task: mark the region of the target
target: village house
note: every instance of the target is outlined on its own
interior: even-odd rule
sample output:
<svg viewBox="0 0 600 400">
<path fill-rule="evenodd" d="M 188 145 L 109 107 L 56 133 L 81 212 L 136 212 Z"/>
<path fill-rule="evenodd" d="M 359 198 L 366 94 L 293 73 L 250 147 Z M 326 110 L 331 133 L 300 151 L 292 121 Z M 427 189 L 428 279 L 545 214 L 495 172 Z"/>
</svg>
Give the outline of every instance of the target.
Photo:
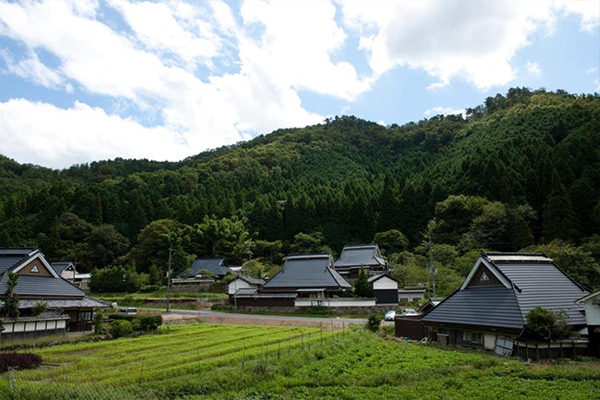
<svg viewBox="0 0 600 400">
<path fill-rule="evenodd" d="M 381 254 L 380 250 L 377 244 L 371 244 L 367 245 L 363 245 L 345 246 L 342 251 L 339 257 L 334 264 L 335 270 L 341 275 L 348 279 L 352 279 L 356 278 L 361 270 L 366 270 L 369 276 L 375 275 L 387 272 L 387 261 Z"/>
<path fill-rule="evenodd" d="M 393 278 L 387 274 L 381 274 L 372 276 L 367 280 L 372 287 L 372 291 L 373 295 L 376 299 L 376 304 L 389 304 L 398 305 L 398 282 Z"/>
<path fill-rule="evenodd" d="M 536 307 L 554 311 L 562 310 L 568 315 L 568 324 L 576 331 L 583 333 L 586 323 L 583 306 L 575 301 L 588 294 L 587 290 L 573 280 L 550 259 L 543 254 L 531 253 L 482 253 L 460 288 L 416 320 L 409 321 L 400 317 L 396 319 L 396 335 L 418 338 L 427 337 L 442 344 L 457 345 L 494 351 L 498 354 L 511 354 L 513 349 L 513 341 L 523 334 L 526 322 L 526 316 L 529 311 Z"/>
<path fill-rule="evenodd" d="M 91 273 L 79 273 L 76 268 L 73 262 L 55 262 L 51 263 L 51 267 L 64 279 L 72 283 L 78 287 L 83 290 L 89 290 L 89 282 L 91 278 Z"/>
<path fill-rule="evenodd" d="M 577 304 L 583 305 L 585 310 L 586 322 L 588 331 L 590 355 L 600 358 L 600 291 L 583 297 L 578 300 Z"/>
<path fill-rule="evenodd" d="M 229 282 L 228 287 L 228 293 L 231 303 L 235 302 L 234 301 L 233 297 L 235 293 L 241 290 L 245 293 L 249 293 L 249 290 L 252 289 L 255 291 L 261 288 L 264 283 L 264 280 L 251 277 L 246 275 L 238 274 L 234 279 Z"/>
<path fill-rule="evenodd" d="M 17 284 L 15 290 L 19 300 L 19 317 L 15 318 L 5 317 L 0 318 L 3 329 L 0 335 L 1 340 L 16 337 L 21 338 L 63 333 L 71 331 L 86 331 L 92 329 L 92 319 L 94 309 L 108 307 L 108 304 L 86 296 L 83 290 L 64 279 L 51 267 L 40 250 L 31 248 L 0 249 L 0 293 L 5 293 L 8 287 L 9 273 L 14 273 L 18 275 Z M 39 304 L 44 304 L 47 310 L 37 315 L 33 311 Z"/>
<path fill-rule="evenodd" d="M 224 258 L 196 258 L 188 269 L 180 273 L 171 282 L 173 291 L 184 291 L 188 292 L 199 291 L 210 291 L 214 283 L 222 280 L 228 274 L 234 274 L 233 270 L 227 266 Z"/>
</svg>

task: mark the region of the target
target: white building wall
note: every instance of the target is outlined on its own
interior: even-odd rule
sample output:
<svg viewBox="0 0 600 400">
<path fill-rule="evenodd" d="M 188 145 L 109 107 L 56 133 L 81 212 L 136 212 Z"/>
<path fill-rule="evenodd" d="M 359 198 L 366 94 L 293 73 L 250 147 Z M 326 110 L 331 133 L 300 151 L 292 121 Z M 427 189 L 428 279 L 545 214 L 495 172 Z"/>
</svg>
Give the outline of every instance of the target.
<svg viewBox="0 0 600 400">
<path fill-rule="evenodd" d="M 594 300 L 598 301 L 598 296 L 594 299 L 590 299 L 588 302 L 584 303 L 584 307 L 586 316 L 587 325 L 600 325 L 600 304 L 593 304 Z"/>
<path fill-rule="evenodd" d="M 338 307 L 371 307 L 376 305 L 376 299 L 360 299 L 328 298 L 317 299 L 303 298 L 297 298 L 295 301 L 295 307 L 309 306 Z"/>
<path fill-rule="evenodd" d="M 255 287 L 244 280 L 237 278 L 230 282 L 228 286 L 228 294 L 233 295 L 238 289 L 243 288 L 250 288 Z"/>
<path fill-rule="evenodd" d="M 373 282 L 373 289 L 375 290 L 398 289 L 398 283 L 395 281 L 387 277 L 383 277 Z"/>
</svg>

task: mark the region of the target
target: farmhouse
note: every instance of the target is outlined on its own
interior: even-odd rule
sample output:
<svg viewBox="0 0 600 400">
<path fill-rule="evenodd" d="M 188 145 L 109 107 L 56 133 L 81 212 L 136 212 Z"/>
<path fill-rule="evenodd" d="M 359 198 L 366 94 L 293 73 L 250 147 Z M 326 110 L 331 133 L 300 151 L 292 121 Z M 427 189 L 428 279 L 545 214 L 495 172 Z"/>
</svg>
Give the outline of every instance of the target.
<svg viewBox="0 0 600 400">
<path fill-rule="evenodd" d="M 187 270 L 177 275 L 177 278 L 184 279 L 184 278 L 205 277 L 213 277 L 217 280 L 221 279 L 227 274 L 232 272 L 227 265 L 224 258 L 197 258 L 192 264 L 189 270 Z"/>
<path fill-rule="evenodd" d="M 406 287 L 398 289 L 398 301 L 401 303 L 406 303 L 417 302 L 424 299 L 425 295 L 426 289 L 422 287 Z"/>
<path fill-rule="evenodd" d="M 597 357 L 600 357 L 600 291 L 583 297 L 576 302 L 584 306 L 585 311 L 587 328 L 588 330 L 589 344 L 590 354 Z"/>
<path fill-rule="evenodd" d="M 19 299 L 20 318 L 1 318 L 1 322 L 4 329 L 1 334 L 1 338 L 41 336 L 47 334 L 63 333 L 67 331 L 81 331 L 92 330 L 92 317 L 94 308 L 108 307 L 108 304 L 86 296 L 83 290 L 62 278 L 49 264 L 42 253 L 38 249 L 27 248 L 0 249 L 0 293 L 5 293 L 8 287 L 9 272 L 19 275 L 15 291 Z M 40 303 L 46 304 L 47 311 L 35 316 L 33 309 Z"/>
<path fill-rule="evenodd" d="M 376 299 L 376 304 L 398 304 L 398 282 L 387 274 L 380 274 L 369 277 L 368 281 L 372 286 L 373 295 Z"/>
<path fill-rule="evenodd" d="M 345 291 L 350 289 L 351 285 L 333 268 L 333 260 L 331 254 L 307 254 L 305 255 L 295 255 L 287 257 L 282 269 L 264 284 L 262 290 L 264 292 L 290 292 L 297 293 L 299 297 L 310 297 L 315 298 L 330 297 L 336 294 L 341 294 Z"/>
<path fill-rule="evenodd" d="M 368 271 L 368 275 L 376 275 L 387 271 L 387 262 L 381 254 L 377 244 L 345 246 L 342 251 L 339 258 L 335 262 L 334 266 L 336 271 L 343 276 L 351 279 L 357 277 L 359 272 L 364 269 Z"/>
<path fill-rule="evenodd" d="M 514 340 L 524 332 L 527 313 L 535 307 L 540 307 L 550 310 L 563 310 L 568 315 L 568 323 L 576 330 L 582 329 L 586 324 L 583 306 L 575 302 L 588 293 L 583 287 L 573 280 L 550 259 L 543 254 L 521 253 L 482 253 L 464 282 L 460 288 L 422 316 L 418 322 L 423 324 L 423 335 L 444 344 L 457 345 L 484 349 L 494 351 L 500 354 L 511 354 Z M 403 320 L 399 317 L 396 322 L 397 332 L 401 335 Z"/>
<path fill-rule="evenodd" d="M 233 302 L 233 295 L 237 292 L 241 290 L 245 293 L 250 293 L 249 289 L 253 289 L 253 294 L 257 289 L 261 288 L 264 283 L 264 280 L 251 277 L 246 275 L 238 274 L 233 280 L 229 282 L 228 287 L 228 292 L 230 300 Z"/>
<path fill-rule="evenodd" d="M 77 271 L 73 262 L 55 262 L 51 263 L 51 267 L 64 279 L 72 283 L 77 286 L 83 290 L 89 290 L 89 281 L 91 278 L 91 273 L 80 273 Z"/>
</svg>

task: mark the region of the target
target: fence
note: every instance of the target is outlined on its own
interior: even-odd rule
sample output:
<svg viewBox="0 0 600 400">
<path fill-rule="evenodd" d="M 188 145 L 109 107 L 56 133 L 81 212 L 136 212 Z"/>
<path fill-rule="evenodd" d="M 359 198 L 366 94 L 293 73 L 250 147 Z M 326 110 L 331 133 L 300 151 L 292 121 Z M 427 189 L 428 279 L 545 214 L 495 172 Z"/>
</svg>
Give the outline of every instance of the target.
<svg viewBox="0 0 600 400">
<path fill-rule="evenodd" d="M 518 341 L 514 341 L 512 355 L 526 359 L 539 360 L 544 359 L 567 358 L 574 358 L 578 356 L 584 356 L 589 354 L 588 343 L 588 339 L 582 338 L 577 339 L 563 340 L 551 342 Z"/>
</svg>

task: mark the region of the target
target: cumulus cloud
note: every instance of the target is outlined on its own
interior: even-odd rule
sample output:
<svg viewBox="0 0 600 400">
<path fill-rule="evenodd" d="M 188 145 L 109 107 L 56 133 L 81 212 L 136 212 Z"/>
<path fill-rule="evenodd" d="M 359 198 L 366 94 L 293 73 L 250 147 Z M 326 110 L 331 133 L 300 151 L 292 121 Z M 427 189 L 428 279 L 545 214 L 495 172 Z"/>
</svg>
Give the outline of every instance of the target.
<svg viewBox="0 0 600 400">
<path fill-rule="evenodd" d="M 429 86 L 433 89 L 447 85 L 453 77 L 462 77 L 482 90 L 498 85 L 507 84 L 517 76 L 511 61 L 516 52 L 527 45 L 532 34 L 540 29 L 551 30 L 558 13 L 576 13 L 582 15 L 582 27 L 588 29 L 594 24 L 599 2 L 584 2 L 578 6 L 571 5 L 578 2 L 526 1 L 522 2 L 489 0 L 477 2 L 476 6 L 468 0 L 401 2 L 375 1 L 369 2 L 358 2 L 350 0 L 339 0 L 343 13 L 345 25 L 361 33 L 361 46 L 368 54 L 369 64 L 375 73 L 380 75 L 397 66 L 421 69 L 438 80 Z"/>
<path fill-rule="evenodd" d="M 7 72 L 15 75 L 47 88 L 54 88 L 62 86 L 70 88 L 67 90 L 72 90 L 64 81 L 63 77 L 57 72 L 51 69 L 41 62 L 36 54 L 33 52 L 26 58 L 16 61 L 12 55 L 8 51 L 4 50 L 5 51 L 0 51 L 0 55 L 4 60 L 7 66 Z"/>
<path fill-rule="evenodd" d="M 528 61 L 527 63 L 526 61 L 525 67 L 526 71 L 531 75 L 535 76 L 539 76 L 541 74 L 541 70 L 539 64 L 536 62 L 532 62 Z"/>
<path fill-rule="evenodd" d="M 126 154 L 131 157 L 161 160 L 177 160 L 187 156 L 187 146 L 180 136 L 162 127 L 146 128 L 135 121 L 108 114 L 102 109 L 77 102 L 72 108 L 62 109 L 50 104 L 22 99 L 12 99 L 0 104 L 0 154 L 8 154 L 22 162 L 46 165 L 59 168 L 86 160 L 95 160 L 111 158 L 119 154 Z"/>
</svg>

